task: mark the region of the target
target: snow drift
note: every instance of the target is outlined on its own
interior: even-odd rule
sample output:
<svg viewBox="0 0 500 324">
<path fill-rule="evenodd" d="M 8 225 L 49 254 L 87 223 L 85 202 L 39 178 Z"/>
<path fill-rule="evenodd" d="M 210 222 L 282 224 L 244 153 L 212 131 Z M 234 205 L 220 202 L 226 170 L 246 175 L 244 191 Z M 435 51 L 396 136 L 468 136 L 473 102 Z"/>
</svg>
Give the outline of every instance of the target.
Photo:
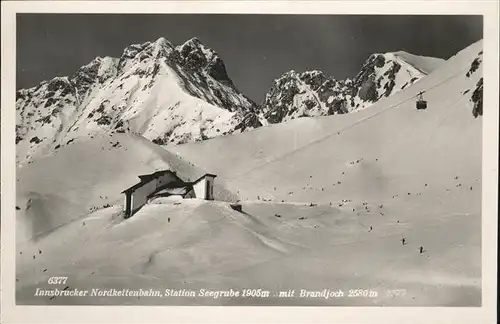
<svg viewBox="0 0 500 324">
<path fill-rule="evenodd" d="M 59 227 L 97 210 L 118 205 L 123 211 L 123 200 L 122 191 L 139 181 L 138 176 L 160 170 L 173 170 L 183 181 L 193 181 L 207 172 L 163 149 L 140 136 L 129 134 L 115 134 L 113 135 L 102 135 L 72 144 L 60 149 L 56 154 L 42 158 L 19 169 L 17 175 L 17 196 L 16 201 L 17 209 L 17 238 L 19 242 L 47 234 Z M 226 201 L 235 201 L 238 197 L 225 189 L 221 181 L 215 181 L 214 194 L 216 199 Z"/>
</svg>

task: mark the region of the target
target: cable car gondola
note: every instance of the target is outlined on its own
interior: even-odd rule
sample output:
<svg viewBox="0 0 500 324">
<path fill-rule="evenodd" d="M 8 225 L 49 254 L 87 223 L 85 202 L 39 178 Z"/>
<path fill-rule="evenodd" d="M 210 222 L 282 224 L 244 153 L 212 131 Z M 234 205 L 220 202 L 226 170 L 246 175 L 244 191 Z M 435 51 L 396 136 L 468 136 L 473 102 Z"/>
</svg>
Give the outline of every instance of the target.
<svg viewBox="0 0 500 324">
<path fill-rule="evenodd" d="M 418 98 L 416 104 L 416 109 L 418 110 L 422 109 L 426 109 L 427 107 L 427 100 L 426 102 L 423 98 L 423 92 L 421 92 L 418 94 Z"/>
</svg>

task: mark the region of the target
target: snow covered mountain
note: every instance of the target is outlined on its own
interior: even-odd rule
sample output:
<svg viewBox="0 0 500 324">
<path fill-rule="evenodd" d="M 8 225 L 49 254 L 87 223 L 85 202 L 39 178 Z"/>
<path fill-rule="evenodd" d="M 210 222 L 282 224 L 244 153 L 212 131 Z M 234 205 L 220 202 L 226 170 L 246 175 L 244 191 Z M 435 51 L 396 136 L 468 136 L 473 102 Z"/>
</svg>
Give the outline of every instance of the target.
<svg viewBox="0 0 500 324">
<path fill-rule="evenodd" d="M 406 88 L 416 82 L 446 61 L 437 58 L 417 56 L 401 51 L 392 53 L 378 54 L 372 54 L 362 67 L 360 71 L 354 79 L 339 80 L 325 75 L 320 71 L 307 71 L 299 74 L 293 70 L 284 74 L 279 78 L 275 80 L 274 85 L 267 95 L 262 106 L 262 116 L 270 123 L 278 123 L 305 116 L 321 116 L 346 113 L 359 109 L 365 108 L 380 100 Z"/>
<path fill-rule="evenodd" d="M 62 147 L 84 138 L 92 137 L 102 133 L 132 133 L 141 135 L 157 144 L 179 144 L 207 139 L 254 129 L 267 124 L 274 124 L 305 116 L 321 116 L 347 113 L 365 108 L 380 100 L 406 88 L 446 62 L 441 59 L 413 55 L 405 52 L 399 52 L 371 55 L 354 79 L 337 80 L 318 71 L 298 73 L 293 70 L 284 74 L 274 82 L 262 105 L 258 106 L 236 89 L 228 75 L 223 61 L 217 53 L 203 45 L 196 37 L 176 47 L 162 37 L 154 42 L 130 45 L 123 52 L 120 58 L 98 57 L 69 77 L 59 77 L 40 83 L 37 87 L 19 90 L 16 97 L 16 128 L 17 160 L 20 165 L 37 157 L 53 153 Z"/>
<path fill-rule="evenodd" d="M 120 133 L 127 132 L 139 134 L 158 144 L 177 143 L 200 140 L 260 126 L 259 118 L 254 118 L 256 105 L 236 89 L 226 71 L 223 61 L 216 52 L 206 47 L 196 37 L 179 46 L 174 46 L 163 38 L 153 41 L 126 47 L 120 58 L 98 57 L 88 64 L 82 67 L 72 77 L 59 77 L 40 83 L 37 87 L 19 90 L 16 95 L 16 129 L 17 161 L 21 163 L 31 160 L 34 156 L 46 155 L 76 140 L 102 133 Z"/>
</svg>

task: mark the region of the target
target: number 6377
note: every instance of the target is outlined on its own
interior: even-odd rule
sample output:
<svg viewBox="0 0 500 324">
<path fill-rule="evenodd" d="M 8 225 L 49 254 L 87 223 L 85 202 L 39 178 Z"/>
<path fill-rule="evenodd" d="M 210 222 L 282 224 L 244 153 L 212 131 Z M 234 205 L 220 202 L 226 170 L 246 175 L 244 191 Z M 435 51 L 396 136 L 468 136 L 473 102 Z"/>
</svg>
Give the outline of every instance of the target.
<svg viewBox="0 0 500 324">
<path fill-rule="evenodd" d="M 66 284 L 68 277 L 50 277 L 48 280 L 48 284 Z"/>
</svg>

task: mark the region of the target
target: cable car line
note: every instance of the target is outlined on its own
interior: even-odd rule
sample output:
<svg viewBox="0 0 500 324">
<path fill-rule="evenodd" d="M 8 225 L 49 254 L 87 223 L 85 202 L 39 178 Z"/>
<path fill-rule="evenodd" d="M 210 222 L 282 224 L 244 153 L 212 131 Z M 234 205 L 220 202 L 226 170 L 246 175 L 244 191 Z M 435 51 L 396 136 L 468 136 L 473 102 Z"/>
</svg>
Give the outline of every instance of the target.
<svg viewBox="0 0 500 324">
<path fill-rule="evenodd" d="M 310 142 L 307 144 L 292 151 L 286 153 L 273 159 L 260 164 L 253 167 L 239 174 L 225 178 L 227 180 L 233 179 L 244 175 L 252 171 L 263 167 L 269 164 L 279 161 L 300 151 L 311 146 L 319 143 L 324 141 L 333 136 L 350 129 L 370 119 L 390 110 L 403 104 L 419 96 L 420 93 L 425 93 L 451 80 L 471 68 L 468 65 L 466 68 L 461 70 L 442 81 L 430 87 L 425 90 L 420 91 L 419 94 L 410 97 L 390 106 L 389 107 L 360 120 L 340 130 L 338 130 L 323 137 Z"/>
<path fill-rule="evenodd" d="M 447 109 L 449 110 L 445 115 L 444 117 L 439 123 L 434 130 L 432 134 L 429 138 L 429 141 L 431 141 L 434 137 L 436 133 L 446 120 L 450 117 L 452 112 L 455 112 L 451 108 L 456 105 L 461 101 L 465 99 L 467 97 L 463 96 L 460 96 L 458 99 L 452 102 L 444 108 L 442 110 Z"/>
</svg>

